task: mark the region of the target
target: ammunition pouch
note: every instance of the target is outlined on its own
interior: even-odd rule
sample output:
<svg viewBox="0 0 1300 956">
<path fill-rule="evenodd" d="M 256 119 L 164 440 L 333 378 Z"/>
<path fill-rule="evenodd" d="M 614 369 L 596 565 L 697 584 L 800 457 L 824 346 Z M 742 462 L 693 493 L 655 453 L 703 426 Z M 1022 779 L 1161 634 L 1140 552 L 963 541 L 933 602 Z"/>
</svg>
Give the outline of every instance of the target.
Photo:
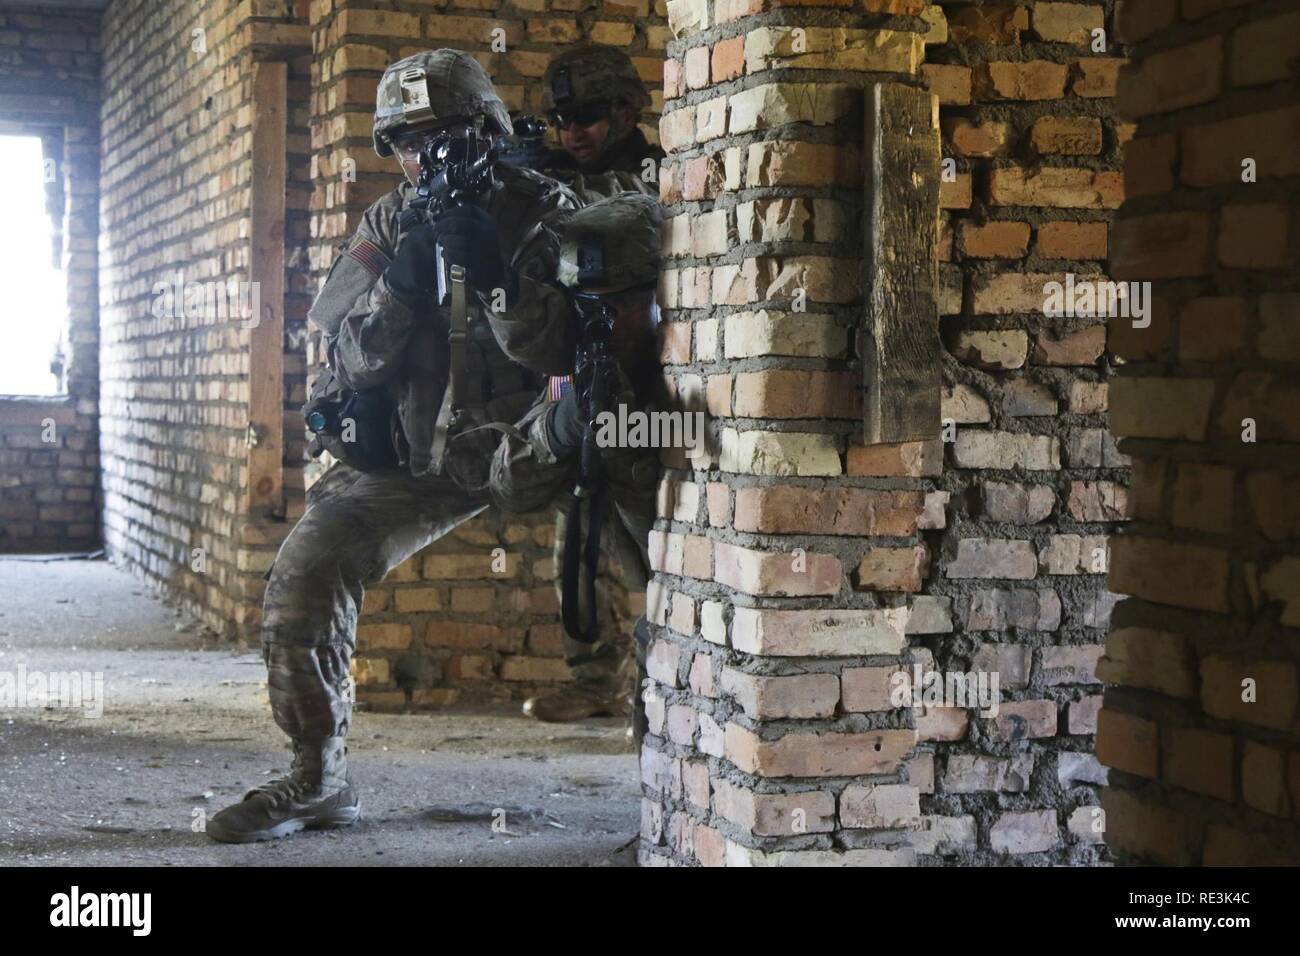
<svg viewBox="0 0 1300 956">
<path fill-rule="evenodd" d="M 390 470 L 399 467 L 398 448 L 401 432 L 396 405 L 386 387 L 355 391 L 345 386 L 328 367 L 315 380 L 308 400 L 302 410 L 307 426 L 315 435 L 308 449 L 312 457 L 318 457 L 324 451 L 353 468 L 364 471 Z"/>
</svg>

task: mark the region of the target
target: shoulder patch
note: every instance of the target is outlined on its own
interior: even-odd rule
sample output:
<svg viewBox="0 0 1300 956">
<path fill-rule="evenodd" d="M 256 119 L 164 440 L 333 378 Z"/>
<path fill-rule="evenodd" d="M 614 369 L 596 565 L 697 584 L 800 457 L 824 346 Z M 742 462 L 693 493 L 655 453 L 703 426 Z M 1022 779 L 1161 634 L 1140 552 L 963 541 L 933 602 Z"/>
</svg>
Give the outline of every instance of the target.
<svg viewBox="0 0 1300 956">
<path fill-rule="evenodd" d="M 567 375 L 565 376 L 553 376 L 549 377 L 548 386 L 548 400 L 552 402 L 558 402 L 567 394 L 572 391 L 573 385 L 573 376 Z"/>
<path fill-rule="evenodd" d="M 391 261 L 376 243 L 367 238 L 359 236 L 348 248 L 347 255 L 355 260 L 369 272 L 376 277 L 382 274 L 389 265 Z"/>
</svg>

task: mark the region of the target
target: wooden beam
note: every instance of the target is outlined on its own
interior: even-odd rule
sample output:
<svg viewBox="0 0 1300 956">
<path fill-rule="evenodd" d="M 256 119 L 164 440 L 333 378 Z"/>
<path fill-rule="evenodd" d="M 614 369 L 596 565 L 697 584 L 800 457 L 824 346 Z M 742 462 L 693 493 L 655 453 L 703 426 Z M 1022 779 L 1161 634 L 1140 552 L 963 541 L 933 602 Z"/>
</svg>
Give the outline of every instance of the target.
<svg viewBox="0 0 1300 956">
<path fill-rule="evenodd" d="M 865 125 L 868 174 L 865 178 L 865 255 L 866 320 L 860 328 L 858 341 L 864 376 L 864 443 L 871 444 L 936 439 L 940 437 L 941 346 L 939 333 L 936 249 L 939 208 L 940 147 L 937 98 L 922 89 L 893 83 L 879 83 L 867 90 Z"/>
<path fill-rule="evenodd" d="M 283 451 L 284 360 L 285 234 L 287 164 L 287 64 L 280 62 L 257 62 L 253 64 L 251 216 L 251 241 L 249 274 L 260 310 L 250 330 L 249 446 L 248 451 L 247 515 L 258 517 L 283 514 Z"/>
</svg>

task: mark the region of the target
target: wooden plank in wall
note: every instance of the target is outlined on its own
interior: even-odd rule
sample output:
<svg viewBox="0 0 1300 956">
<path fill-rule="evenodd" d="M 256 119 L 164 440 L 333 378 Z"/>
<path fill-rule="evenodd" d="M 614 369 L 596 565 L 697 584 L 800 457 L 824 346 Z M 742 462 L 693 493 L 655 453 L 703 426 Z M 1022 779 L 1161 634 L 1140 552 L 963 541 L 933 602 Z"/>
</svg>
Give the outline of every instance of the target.
<svg viewBox="0 0 1300 956">
<path fill-rule="evenodd" d="M 248 514 L 253 517 L 283 514 L 283 451 L 284 358 L 285 234 L 287 159 L 287 64 L 280 62 L 255 62 L 253 86 L 250 281 L 255 284 L 260 313 L 250 332 L 250 379 L 249 402 L 250 442 L 248 450 Z"/>
<path fill-rule="evenodd" d="M 864 363 L 864 443 L 872 444 L 940 438 L 941 348 L 939 330 L 936 248 L 939 207 L 940 148 L 937 98 L 923 90 L 895 83 L 878 83 L 867 90 L 866 100 L 865 253 L 866 317 L 859 331 L 859 351 Z"/>
</svg>

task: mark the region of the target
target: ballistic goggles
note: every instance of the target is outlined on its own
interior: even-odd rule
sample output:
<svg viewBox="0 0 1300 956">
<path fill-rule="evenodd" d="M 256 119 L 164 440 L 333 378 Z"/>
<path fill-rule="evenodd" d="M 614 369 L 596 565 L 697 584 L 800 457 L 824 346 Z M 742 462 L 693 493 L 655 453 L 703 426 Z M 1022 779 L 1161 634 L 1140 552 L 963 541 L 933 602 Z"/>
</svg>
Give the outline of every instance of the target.
<svg viewBox="0 0 1300 956">
<path fill-rule="evenodd" d="M 589 126 L 610 118 L 611 112 L 611 101 L 605 100 L 554 108 L 548 111 L 548 119 L 558 129 L 563 129 L 573 124 L 581 126 Z"/>
</svg>

